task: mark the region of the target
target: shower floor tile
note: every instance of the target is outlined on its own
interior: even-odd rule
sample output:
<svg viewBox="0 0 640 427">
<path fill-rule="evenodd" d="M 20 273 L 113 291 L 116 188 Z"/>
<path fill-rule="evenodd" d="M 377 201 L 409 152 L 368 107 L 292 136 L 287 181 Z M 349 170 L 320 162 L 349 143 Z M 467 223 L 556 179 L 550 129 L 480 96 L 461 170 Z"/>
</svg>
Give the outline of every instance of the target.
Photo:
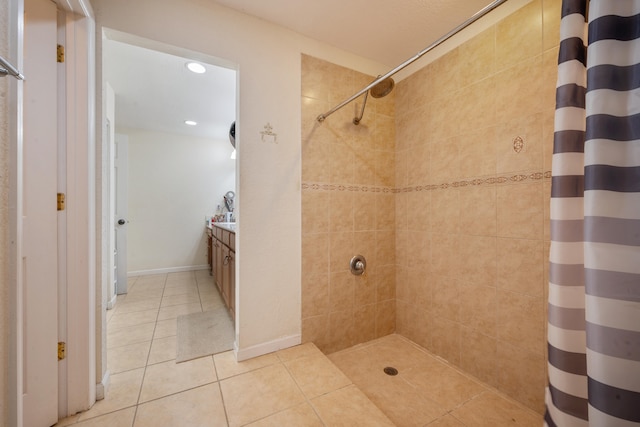
<svg viewBox="0 0 640 427">
<path fill-rule="evenodd" d="M 390 335 L 385 337 L 349 348 L 329 355 L 330 359 L 379 409 L 398 426 L 460 427 L 493 426 L 511 425 L 516 426 L 542 426 L 542 416 L 501 394 L 491 387 L 470 377 L 401 336 Z M 383 371 L 387 367 L 397 368 L 397 375 L 390 376 Z"/>
</svg>

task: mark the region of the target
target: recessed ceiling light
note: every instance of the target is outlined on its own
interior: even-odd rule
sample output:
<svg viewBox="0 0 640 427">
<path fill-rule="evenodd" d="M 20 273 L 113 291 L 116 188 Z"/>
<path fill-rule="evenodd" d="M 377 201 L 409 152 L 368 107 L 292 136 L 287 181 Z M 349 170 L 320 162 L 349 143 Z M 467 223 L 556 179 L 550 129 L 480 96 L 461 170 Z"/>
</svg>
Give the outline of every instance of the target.
<svg viewBox="0 0 640 427">
<path fill-rule="evenodd" d="M 190 62 L 186 64 L 186 67 L 191 71 L 198 74 L 201 74 L 206 72 L 206 68 L 202 64 L 195 62 Z"/>
<path fill-rule="evenodd" d="M 193 126 L 197 125 L 197 122 L 190 120 L 185 120 L 184 122 L 186 125 Z"/>
</svg>

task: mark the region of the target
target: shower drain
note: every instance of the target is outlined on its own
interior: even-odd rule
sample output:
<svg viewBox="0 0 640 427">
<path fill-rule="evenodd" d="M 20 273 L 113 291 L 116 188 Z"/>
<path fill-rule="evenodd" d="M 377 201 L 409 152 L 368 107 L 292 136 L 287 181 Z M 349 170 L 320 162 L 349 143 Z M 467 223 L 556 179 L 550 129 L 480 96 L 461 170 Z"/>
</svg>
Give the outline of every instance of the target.
<svg viewBox="0 0 640 427">
<path fill-rule="evenodd" d="M 398 370 L 396 368 L 390 367 L 385 367 L 383 370 L 385 374 L 392 376 L 394 376 L 398 374 Z"/>
</svg>

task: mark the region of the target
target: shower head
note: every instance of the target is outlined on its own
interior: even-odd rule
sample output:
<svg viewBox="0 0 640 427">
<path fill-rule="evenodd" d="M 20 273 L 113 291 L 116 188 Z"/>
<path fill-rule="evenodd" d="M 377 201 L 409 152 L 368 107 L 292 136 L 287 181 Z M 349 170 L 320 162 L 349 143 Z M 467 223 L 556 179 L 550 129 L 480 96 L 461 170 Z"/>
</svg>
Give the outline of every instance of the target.
<svg viewBox="0 0 640 427">
<path fill-rule="evenodd" d="M 353 124 L 359 125 L 363 117 L 364 111 L 366 104 L 367 98 L 370 93 L 373 98 L 381 98 L 387 96 L 393 89 L 395 85 L 394 81 L 390 76 L 372 87 L 369 91 L 365 92 L 363 103 L 359 116 L 356 116 L 353 120 Z"/>
<path fill-rule="evenodd" d="M 380 82 L 372 88 L 369 91 L 372 97 L 377 98 L 381 98 L 387 96 L 393 89 L 395 85 L 394 81 L 390 76 Z"/>
</svg>

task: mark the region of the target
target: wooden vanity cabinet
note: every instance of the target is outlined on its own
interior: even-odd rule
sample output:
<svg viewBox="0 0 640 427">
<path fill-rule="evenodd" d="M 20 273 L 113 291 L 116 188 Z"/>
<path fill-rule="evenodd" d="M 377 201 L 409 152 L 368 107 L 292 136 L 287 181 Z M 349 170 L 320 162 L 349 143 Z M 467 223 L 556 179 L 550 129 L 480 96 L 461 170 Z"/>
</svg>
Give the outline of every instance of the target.
<svg viewBox="0 0 640 427">
<path fill-rule="evenodd" d="M 233 318 L 235 315 L 235 233 L 228 230 L 214 226 L 211 231 L 210 236 L 211 256 L 210 267 L 216 286 Z"/>
</svg>

